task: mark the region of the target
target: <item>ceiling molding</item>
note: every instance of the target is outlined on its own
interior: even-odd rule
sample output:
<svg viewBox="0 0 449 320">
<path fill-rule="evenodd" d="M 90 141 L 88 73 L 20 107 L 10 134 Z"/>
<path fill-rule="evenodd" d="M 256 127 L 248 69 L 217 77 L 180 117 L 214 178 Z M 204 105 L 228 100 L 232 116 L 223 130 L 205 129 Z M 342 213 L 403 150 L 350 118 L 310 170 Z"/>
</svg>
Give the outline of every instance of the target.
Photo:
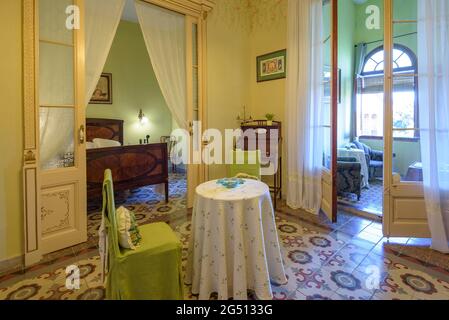
<svg viewBox="0 0 449 320">
<path fill-rule="evenodd" d="M 171 10 L 179 12 L 183 14 L 199 17 L 204 13 L 206 13 L 210 11 L 214 8 L 215 4 L 215 0 L 142 0 L 142 1 L 156 5 Z"/>
</svg>

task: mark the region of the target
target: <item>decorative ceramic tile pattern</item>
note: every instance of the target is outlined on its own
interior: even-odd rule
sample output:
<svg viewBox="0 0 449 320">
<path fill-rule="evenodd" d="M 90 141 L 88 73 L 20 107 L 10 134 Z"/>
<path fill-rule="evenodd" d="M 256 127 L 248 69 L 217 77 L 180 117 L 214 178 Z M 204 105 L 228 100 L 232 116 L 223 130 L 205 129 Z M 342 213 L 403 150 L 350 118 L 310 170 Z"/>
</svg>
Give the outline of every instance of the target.
<svg viewBox="0 0 449 320">
<path fill-rule="evenodd" d="M 376 179 L 370 181 L 370 189 L 362 189 L 361 197 L 359 201 L 357 200 L 357 196 L 353 194 L 347 194 L 342 197 L 338 197 L 339 204 L 346 205 L 357 209 L 363 211 L 379 215 L 382 215 L 383 207 L 383 184 L 382 180 Z"/>
<path fill-rule="evenodd" d="M 314 216 L 282 207 L 276 214 L 276 219 L 288 281 L 285 285 L 272 285 L 274 299 L 319 300 L 358 300 L 415 299 L 440 299 L 449 300 L 449 256 L 428 249 L 428 241 L 415 239 L 393 239 L 389 242 L 382 237 L 380 224 L 340 212 L 338 223 L 332 224 L 323 216 Z M 46 300 L 79 299 L 93 300 L 104 299 L 104 288 L 100 276 L 100 263 L 94 237 L 99 221 L 99 214 L 89 215 L 90 244 L 79 250 L 71 248 L 71 252 L 52 260 L 48 258 L 47 262 L 28 270 L 24 273 L 17 273 L 0 278 L 0 299 L 41 299 Z M 157 221 L 166 221 L 172 226 L 183 245 L 183 271 L 187 260 L 187 247 L 191 231 L 190 216 L 185 207 L 185 181 L 182 176 L 173 177 L 173 188 L 178 190 L 168 205 L 164 203 L 163 198 L 146 187 L 117 201 L 136 212 L 141 224 Z M 80 269 L 80 287 L 76 290 L 66 289 L 66 266 L 76 264 Z M 197 299 L 191 294 L 189 286 L 185 286 L 185 299 Z M 253 294 L 249 292 L 249 299 L 255 298 Z"/>
</svg>

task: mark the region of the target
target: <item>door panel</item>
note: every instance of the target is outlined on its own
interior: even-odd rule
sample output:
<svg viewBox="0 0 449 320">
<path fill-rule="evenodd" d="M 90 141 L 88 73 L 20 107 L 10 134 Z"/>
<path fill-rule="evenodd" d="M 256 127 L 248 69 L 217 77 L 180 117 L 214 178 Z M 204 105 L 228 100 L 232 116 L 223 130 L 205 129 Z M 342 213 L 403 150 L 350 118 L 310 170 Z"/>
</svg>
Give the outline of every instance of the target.
<svg viewBox="0 0 449 320">
<path fill-rule="evenodd" d="M 322 119 L 324 150 L 323 159 L 322 182 L 322 194 L 321 209 L 332 222 L 337 222 L 337 216 L 336 177 L 336 173 L 337 134 L 338 79 L 338 6 L 336 0 L 323 2 L 323 82 Z"/>
<path fill-rule="evenodd" d="M 332 203 L 333 199 L 332 194 L 332 178 L 330 170 L 324 169 L 323 168 L 322 187 L 322 197 L 321 208 L 322 210 L 332 222 L 333 219 L 332 208 Z"/>
<path fill-rule="evenodd" d="M 384 164 L 384 235 L 391 237 L 431 237 L 428 226 L 422 179 L 422 169 L 420 168 L 421 154 L 419 139 L 419 124 L 418 117 L 413 117 L 413 110 L 418 113 L 417 104 L 417 83 L 413 88 L 413 80 L 417 78 L 417 71 L 399 74 L 392 71 L 399 61 L 397 51 L 393 49 L 395 44 L 406 45 L 408 49 L 413 50 L 417 41 L 416 29 L 417 21 L 416 10 L 411 10 L 413 16 L 404 16 L 397 0 L 385 0 L 385 79 L 384 136 L 385 137 Z M 398 38 L 392 38 L 398 34 L 403 34 L 407 29 L 410 34 L 403 43 L 399 43 Z M 406 141 L 398 139 L 405 137 L 414 139 Z M 402 114 L 411 114 L 407 117 L 403 117 Z"/>
<path fill-rule="evenodd" d="M 192 208 L 193 204 L 196 187 L 204 181 L 204 164 L 202 164 L 202 133 L 205 128 L 203 128 L 203 110 L 202 87 L 202 31 L 200 18 L 195 18 L 190 16 L 186 16 L 186 33 L 187 73 L 187 112 L 189 124 L 190 142 L 190 162 L 188 166 L 187 181 L 188 187 L 187 202 L 188 208 Z"/>
<path fill-rule="evenodd" d="M 86 164 L 84 138 L 85 117 L 84 92 L 84 39 L 83 30 L 70 30 L 66 28 L 66 7 L 73 4 L 78 5 L 82 14 L 83 0 L 70 1 L 66 0 L 39 0 L 39 31 L 38 59 L 39 121 L 40 179 L 41 242 L 42 246 L 41 250 L 42 254 L 48 253 L 87 241 L 86 196 Z"/>
</svg>

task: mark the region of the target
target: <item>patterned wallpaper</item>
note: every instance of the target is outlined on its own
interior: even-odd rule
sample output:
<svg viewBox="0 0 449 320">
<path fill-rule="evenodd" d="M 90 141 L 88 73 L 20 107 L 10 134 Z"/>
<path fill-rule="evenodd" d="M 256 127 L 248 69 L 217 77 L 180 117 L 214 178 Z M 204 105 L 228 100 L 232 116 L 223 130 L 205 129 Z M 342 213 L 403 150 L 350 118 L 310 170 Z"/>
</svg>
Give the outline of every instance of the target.
<svg viewBox="0 0 449 320">
<path fill-rule="evenodd" d="M 217 0 L 215 9 L 212 12 L 216 19 L 215 21 L 219 20 L 233 30 L 244 31 L 250 33 L 257 29 L 261 29 L 273 27 L 280 23 L 287 18 L 287 14 L 288 0 Z"/>
</svg>

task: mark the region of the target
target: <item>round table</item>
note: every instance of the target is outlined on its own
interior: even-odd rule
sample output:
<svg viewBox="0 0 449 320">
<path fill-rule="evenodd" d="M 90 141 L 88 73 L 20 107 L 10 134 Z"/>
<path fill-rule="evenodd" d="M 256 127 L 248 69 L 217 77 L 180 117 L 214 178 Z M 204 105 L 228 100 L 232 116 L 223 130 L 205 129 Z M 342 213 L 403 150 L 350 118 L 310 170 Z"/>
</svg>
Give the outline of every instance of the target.
<svg viewBox="0 0 449 320">
<path fill-rule="evenodd" d="M 192 229 L 190 241 L 186 277 L 186 282 L 192 285 L 192 293 L 199 296 L 200 301 L 208 299 L 212 293 L 217 293 L 220 300 L 226 300 L 231 297 L 238 300 L 247 300 L 247 290 L 253 290 L 258 299 L 272 299 L 270 280 L 277 284 L 283 284 L 287 282 L 283 264 L 269 188 L 266 184 L 255 180 L 245 180 L 245 184 L 233 189 L 228 189 L 218 184 L 216 180 L 207 182 L 197 187 L 192 218 Z"/>
</svg>

